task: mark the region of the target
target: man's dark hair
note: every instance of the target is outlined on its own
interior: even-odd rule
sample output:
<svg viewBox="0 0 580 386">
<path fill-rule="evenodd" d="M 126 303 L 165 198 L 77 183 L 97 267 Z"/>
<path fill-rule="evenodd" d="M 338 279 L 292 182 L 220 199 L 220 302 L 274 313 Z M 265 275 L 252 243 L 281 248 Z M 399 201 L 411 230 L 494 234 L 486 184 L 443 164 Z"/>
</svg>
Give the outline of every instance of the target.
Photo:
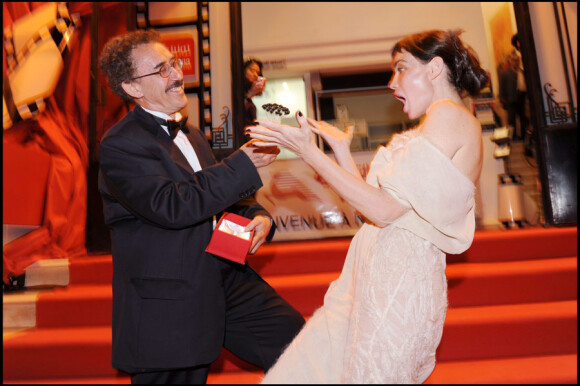
<svg viewBox="0 0 580 386">
<path fill-rule="evenodd" d="M 135 76 L 135 71 L 134 64 L 131 55 L 133 50 L 140 45 L 156 42 L 160 42 L 160 34 L 156 31 L 152 29 L 146 30 L 137 30 L 110 39 L 103 48 L 99 61 L 100 70 L 104 73 L 107 78 L 110 87 L 112 91 L 126 101 L 133 102 L 133 98 L 126 94 L 122 87 L 122 83 L 129 80 Z"/>
</svg>

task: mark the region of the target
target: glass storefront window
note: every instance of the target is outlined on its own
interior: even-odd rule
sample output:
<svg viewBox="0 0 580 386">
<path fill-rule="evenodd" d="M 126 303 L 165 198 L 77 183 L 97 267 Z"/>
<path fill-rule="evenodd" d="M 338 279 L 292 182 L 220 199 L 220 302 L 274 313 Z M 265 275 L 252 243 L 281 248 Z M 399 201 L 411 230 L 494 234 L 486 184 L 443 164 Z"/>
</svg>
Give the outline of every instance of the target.
<svg viewBox="0 0 580 386">
<path fill-rule="evenodd" d="M 392 96 L 392 92 L 384 86 L 357 89 L 321 91 L 316 93 L 317 114 L 321 120 L 326 121 L 343 130 L 350 125 L 355 125 L 354 135 L 351 145 L 351 151 L 375 151 L 379 146 L 387 144 L 392 135 L 410 128 L 417 124 L 418 120 L 410 121 L 402 111 L 402 104 Z"/>
</svg>

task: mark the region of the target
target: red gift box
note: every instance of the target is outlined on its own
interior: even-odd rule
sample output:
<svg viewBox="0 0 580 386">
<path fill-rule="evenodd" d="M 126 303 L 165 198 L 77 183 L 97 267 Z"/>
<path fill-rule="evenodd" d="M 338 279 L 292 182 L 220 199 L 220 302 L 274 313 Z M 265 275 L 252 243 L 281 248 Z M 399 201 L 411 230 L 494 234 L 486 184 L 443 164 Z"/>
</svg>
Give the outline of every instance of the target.
<svg viewBox="0 0 580 386">
<path fill-rule="evenodd" d="M 240 264 L 245 264 L 246 259 L 254 234 L 254 230 L 247 232 L 242 231 L 252 220 L 235 214 L 225 212 L 219 221 L 205 252 L 236 262 Z"/>
</svg>

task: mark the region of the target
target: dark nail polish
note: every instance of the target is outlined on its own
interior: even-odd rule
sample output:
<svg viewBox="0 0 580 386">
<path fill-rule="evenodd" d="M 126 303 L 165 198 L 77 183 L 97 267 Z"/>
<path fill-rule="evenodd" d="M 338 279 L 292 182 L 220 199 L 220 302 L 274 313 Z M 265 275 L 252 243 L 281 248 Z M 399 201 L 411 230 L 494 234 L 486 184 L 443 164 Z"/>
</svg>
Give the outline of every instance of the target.
<svg viewBox="0 0 580 386">
<path fill-rule="evenodd" d="M 259 122 L 258 121 L 254 121 L 253 124 L 255 125 L 259 125 Z"/>
<path fill-rule="evenodd" d="M 298 111 L 298 115 L 301 117 L 304 115 L 300 112 L 302 111 Z"/>
</svg>

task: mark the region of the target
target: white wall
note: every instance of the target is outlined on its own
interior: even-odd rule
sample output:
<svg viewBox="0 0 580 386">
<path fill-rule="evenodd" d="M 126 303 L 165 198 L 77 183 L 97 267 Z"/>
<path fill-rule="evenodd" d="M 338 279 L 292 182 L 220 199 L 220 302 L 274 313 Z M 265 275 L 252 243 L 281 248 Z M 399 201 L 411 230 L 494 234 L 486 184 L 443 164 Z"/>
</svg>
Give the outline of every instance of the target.
<svg viewBox="0 0 580 386">
<path fill-rule="evenodd" d="M 493 52 L 488 46 L 489 33 L 486 28 L 485 12 L 493 14 L 493 5 L 486 8 L 479 2 L 460 3 L 442 2 L 419 3 L 413 2 L 349 2 L 327 3 L 307 2 L 297 3 L 243 2 L 242 7 L 242 23 L 244 56 L 257 56 L 265 62 L 271 61 L 286 64 L 285 68 L 264 71 L 267 78 L 300 76 L 311 71 L 329 72 L 347 68 L 389 68 L 391 60 L 390 50 L 397 40 L 408 34 L 430 29 L 463 29 L 462 39 L 476 51 L 483 67 L 494 73 Z M 491 132 L 484 136 L 485 153 L 483 170 L 477 193 L 477 221 L 484 226 L 500 225 L 497 219 L 497 175 L 504 172 L 503 161 L 492 158 L 494 145 L 489 139 Z"/>
<path fill-rule="evenodd" d="M 301 74 L 313 69 L 317 70 L 374 66 L 385 68 L 391 61 L 390 50 L 398 39 L 408 34 L 430 29 L 464 29 L 463 40 L 474 48 L 478 54 L 484 68 L 490 68 L 481 4 L 476 2 L 338 2 L 242 2 L 244 56 L 255 55 L 265 61 L 285 62 L 287 68 L 268 72 L 270 78 L 279 77 L 279 74 Z"/>
<path fill-rule="evenodd" d="M 554 95 L 554 99 L 558 102 L 565 102 L 570 101 L 568 96 L 567 87 L 571 87 L 574 106 L 577 106 L 577 85 L 573 84 L 574 73 L 577 78 L 577 3 L 565 2 L 566 17 L 571 39 L 572 59 L 568 55 L 565 63 L 563 60 L 557 31 L 556 16 L 552 2 L 531 2 L 529 6 L 535 47 L 538 60 L 538 67 L 542 88 L 545 83 L 550 83 L 557 91 Z M 542 89 L 542 98 L 546 113 L 548 110 L 545 93 Z M 570 81 L 569 85 L 564 73 L 567 65 Z M 565 34 L 564 28 L 562 24 L 562 33 Z"/>
<path fill-rule="evenodd" d="M 212 114 L 212 127 L 216 128 L 223 124 L 222 114 L 225 108 L 232 112 L 232 80 L 230 40 L 229 3 L 225 2 L 209 2 L 210 51 L 210 70 L 212 75 L 211 82 Z M 227 119 L 227 124 L 230 128 L 233 126 L 231 113 Z"/>
</svg>

